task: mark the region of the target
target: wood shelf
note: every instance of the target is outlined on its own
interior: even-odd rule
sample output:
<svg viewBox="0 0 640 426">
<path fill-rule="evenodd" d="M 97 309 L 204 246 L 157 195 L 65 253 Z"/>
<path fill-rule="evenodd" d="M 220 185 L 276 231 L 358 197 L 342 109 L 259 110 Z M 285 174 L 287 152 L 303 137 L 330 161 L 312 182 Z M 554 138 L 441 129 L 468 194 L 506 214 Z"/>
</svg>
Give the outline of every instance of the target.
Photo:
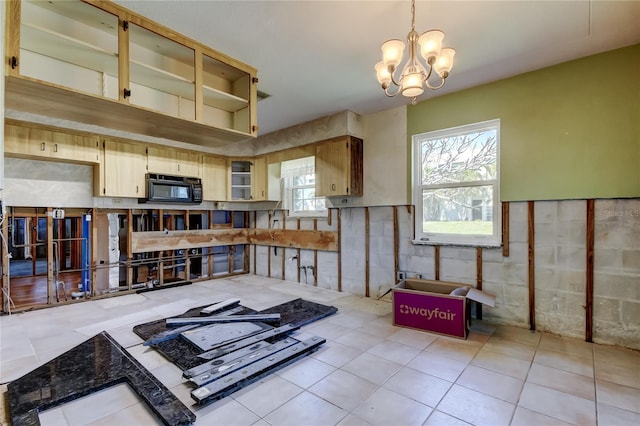
<svg viewBox="0 0 640 426">
<path fill-rule="evenodd" d="M 210 106 L 230 112 L 235 112 L 246 108 L 249 104 L 247 100 L 205 85 L 203 88 L 204 104 Z"/>
<path fill-rule="evenodd" d="M 158 90 L 181 97 L 186 99 L 195 100 L 195 86 L 194 81 L 147 64 L 142 63 L 134 60 L 130 60 L 130 81 L 153 89 Z"/>
<path fill-rule="evenodd" d="M 114 76 L 118 76 L 118 55 L 117 51 L 109 51 L 99 47 L 48 29 L 25 23 L 21 25 L 21 40 L 23 40 L 21 48 L 25 50 L 85 68 L 106 73 Z"/>
</svg>

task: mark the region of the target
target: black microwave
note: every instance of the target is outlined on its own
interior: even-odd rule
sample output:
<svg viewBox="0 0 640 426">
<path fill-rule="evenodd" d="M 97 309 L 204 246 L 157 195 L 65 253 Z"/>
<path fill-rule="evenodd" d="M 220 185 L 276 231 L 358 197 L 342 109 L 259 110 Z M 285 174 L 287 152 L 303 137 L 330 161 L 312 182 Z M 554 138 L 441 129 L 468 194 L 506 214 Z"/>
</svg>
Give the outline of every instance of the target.
<svg viewBox="0 0 640 426">
<path fill-rule="evenodd" d="M 171 176 L 156 174 L 147 174 L 147 189 L 146 198 L 139 200 L 141 202 L 170 203 L 200 204 L 202 201 L 202 186 L 201 179 L 197 178 L 175 176 Z"/>
</svg>

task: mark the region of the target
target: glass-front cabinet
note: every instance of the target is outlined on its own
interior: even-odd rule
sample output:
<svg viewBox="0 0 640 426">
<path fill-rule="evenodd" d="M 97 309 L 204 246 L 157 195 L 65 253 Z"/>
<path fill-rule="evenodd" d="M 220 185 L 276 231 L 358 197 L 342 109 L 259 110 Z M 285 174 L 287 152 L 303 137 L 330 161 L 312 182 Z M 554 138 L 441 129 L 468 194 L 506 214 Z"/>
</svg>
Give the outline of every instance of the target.
<svg viewBox="0 0 640 426">
<path fill-rule="evenodd" d="M 195 121 L 195 61 L 194 50 L 136 24 L 129 24 L 128 28 L 129 38 L 129 87 L 126 95 L 130 95 L 130 103 L 139 106 L 159 111 L 165 114 Z"/>
<path fill-rule="evenodd" d="M 9 61 L 10 67 L 26 77 L 111 99 L 118 99 L 119 56 L 118 51 L 118 16 L 88 4 L 77 1 L 18 1 L 11 2 L 15 13 L 19 15 L 19 34 L 14 33 L 8 43 L 19 43 L 13 49 L 9 48 L 8 53 L 12 56 Z"/>
<path fill-rule="evenodd" d="M 257 71 L 253 68 L 109 1 L 91 0 L 16 0 L 7 2 L 7 37 L 5 71 L 7 77 L 7 108 L 41 114 L 202 145 L 220 146 L 225 143 L 250 139 L 257 136 Z M 163 125 L 148 125 L 151 121 Z"/>
</svg>

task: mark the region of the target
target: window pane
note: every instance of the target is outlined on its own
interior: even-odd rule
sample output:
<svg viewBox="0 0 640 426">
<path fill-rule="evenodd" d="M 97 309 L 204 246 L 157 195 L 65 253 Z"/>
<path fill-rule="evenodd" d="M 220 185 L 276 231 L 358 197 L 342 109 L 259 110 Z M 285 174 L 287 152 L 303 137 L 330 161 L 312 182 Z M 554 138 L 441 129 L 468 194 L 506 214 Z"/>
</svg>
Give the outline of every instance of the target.
<svg viewBox="0 0 640 426">
<path fill-rule="evenodd" d="M 493 235 L 493 189 L 492 185 L 482 186 L 464 187 L 428 190 L 422 190 L 422 196 L 423 213 L 422 228 L 424 233 L 465 234 L 476 235 Z"/>
<path fill-rule="evenodd" d="M 422 141 L 420 147 L 422 172 L 421 181 L 423 185 L 442 184 L 458 182 L 467 182 L 491 179 L 496 179 L 496 160 L 497 132 L 495 128 L 479 131 L 473 131 L 468 133 Z"/>
</svg>

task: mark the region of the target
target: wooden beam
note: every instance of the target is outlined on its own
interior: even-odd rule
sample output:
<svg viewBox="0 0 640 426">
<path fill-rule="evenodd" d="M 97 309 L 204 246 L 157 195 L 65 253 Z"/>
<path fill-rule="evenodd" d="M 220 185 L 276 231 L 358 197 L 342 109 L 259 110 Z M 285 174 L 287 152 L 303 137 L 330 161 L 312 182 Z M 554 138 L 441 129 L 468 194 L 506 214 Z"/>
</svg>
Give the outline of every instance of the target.
<svg viewBox="0 0 640 426">
<path fill-rule="evenodd" d="M 318 255 L 318 250 L 314 249 L 314 268 L 313 272 L 314 280 L 314 286 L 317 286 L 318 262 L 318 258 L 317 253 Z M 313 223 L 314 227 L 314 231 L 317 231 L 318 227 L 317 228 L 318 220 L 314 218 Z"/>
<path fill-rule="evenodd" d="M 594 248 L 595 236 L 594 238 L 595 218 L 594 199 L 587 199 L 586 226 L 586 296 L 585 307 L 586 311 L 585 336 L 585 341 L 589 342 L 593 342 L 593 309 L 594 287 Z"/>
<path fill-rule="evenodd" d="M 57 289 L 57 284 L 55 280 L 53 268 L 54 261 L 53 254 L 54 249 L 53 242 L 53 227 L 52 208 L 50 207 L 46 209 L 47 214 L 46 218 L 47 224 L 47 238 L 46 242 L 47 246 L 47 278 L 48 286 L 47 303 L 50 304 L 53 302 L 53 296 Z M 39 220 L 37 214 L 35 220 Z"/>
<path fill-rule="evenodd" d="M 257 245 L 253 244 L 252 246 L 253 248 L 253 275 L 257 274 Z M 253 211 L 253 229 L 257 228 L 257 211 Z"/>
<path fill-rule="evenodd" d="M 131 237 L 133 233 L 133 221 L 132 210 L 128 208 L 127 213 L 127 238 L 126 257 L 127 261 L 126 272 L 126 283 L 129 291 L 132 289 L 133 279 L 133 269 L 131 265 L 133 258 L 132 246 Z"/>
<path fill-rule="evenodd" d="M 338 251 L 338 233 L 331 231 L 292 230 L 280 229 L 266 229 L 235 228 L 231 229 L 194 230 L 182 231 L 167 231 L 133 232 L 131 240 L 133 253 L 168 250 L 210 247 L 232 245 L 251 244 L 280 247 L 321 250 L 326 251 Z"/>
<path fill-rule="evenodd" d="M 483 278 L 482 265 L 483 253 L 482 247 L 476 247 L 476 287 L 478 290 L 482 290 Z M 482 320 L 482 304 L 476 302 L 476 315 L 477 319 Z"/>
<path fill-rule="evenodd" d="M 338 274 L 337 281 L 338 281 L 337 286 L 338 291 L 341 292 L 342 290 L 342 265 L 341 242 L 341 209 L 337 209 L 337 253 L 338 257 L 337 266 L 337 276 Z"/>
<path fill-rule="evenodd" d="M 530 330 L 535 331 L 535 256 L 534 252 L 535 240 L 535 227 L 534 223 L 535 219 L 534 208 L 534 201 L 529 201 L 528 204 L 528 277 L 529 299 L 529 314 Z"/>
<path fill-rule="evenodd" d="M 365 245 L 364 249 L 365 255 L 365 297 L 370 297 L 370 234 L 370 224 L 369 207 L 365 207 Z"/>
<path fill-rule="evenodd" d="M 300 283 L 301 279 L 301 275 L 300 271 L 301 261 L 300 259 L 301 255 L 301 249 L 297 248 L 296 254 L 296 258 L 297 262 L 296 261 L 297 267 L 297 282 Z M 301 222 L 300 218 L 297 218 L 296 223 L 296 229 L 300 231 Z"/>
<path fill-rule="evenodd" d="M 398 216 L 398 211 L 397 206 L 393 206 L 393 223 L 394 229 L 393 227 L 394 247 L 394 282 L 398 283 L 399 261 L 399 239 Z"/>
<path fill-rule="evenodd" d="M 286 249 L 282 248 L 281 270 L 281 279 L 284 280 L 286 279 L 286 267 L 285 263 L 286 259 Z M 282 230 L 286 230 L 286 220 L 285 211 L 281 209 L 281 214 Z"/>
<path fill-rule="evenodd" d="M 435 245 L 437 246 L 434 246 L 434 270 L 435 280 L 440 280 L 440 246 Z"/>
<path fill-rule="evenodd" d="M 509 202 L 502 202 L 502 235 L 503 253 L 503 257 L 509 257 Z"/>
</svg>

